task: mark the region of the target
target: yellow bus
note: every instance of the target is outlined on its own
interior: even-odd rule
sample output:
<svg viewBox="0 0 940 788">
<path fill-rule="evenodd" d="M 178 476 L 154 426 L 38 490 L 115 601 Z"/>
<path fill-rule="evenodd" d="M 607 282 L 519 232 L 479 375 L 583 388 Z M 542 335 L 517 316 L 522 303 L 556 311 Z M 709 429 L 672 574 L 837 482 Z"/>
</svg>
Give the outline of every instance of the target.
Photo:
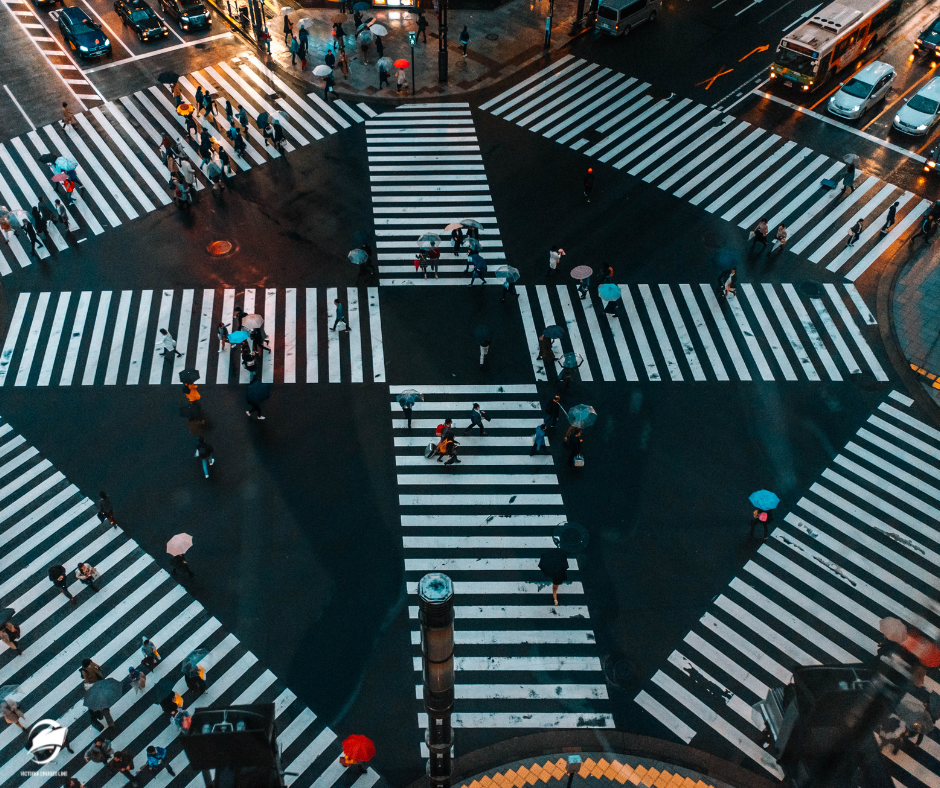
<svg viewBox="0 0 940 788">
<path fill-rule="evenodd" d="M 840 0 L 825 7 L 780 41 L 769 75 L 777 84 L 807 92 L 813 91 L 830 76 L 846 68 L 888 34 L 896 25 L 905 0 Z"/>
</svg>

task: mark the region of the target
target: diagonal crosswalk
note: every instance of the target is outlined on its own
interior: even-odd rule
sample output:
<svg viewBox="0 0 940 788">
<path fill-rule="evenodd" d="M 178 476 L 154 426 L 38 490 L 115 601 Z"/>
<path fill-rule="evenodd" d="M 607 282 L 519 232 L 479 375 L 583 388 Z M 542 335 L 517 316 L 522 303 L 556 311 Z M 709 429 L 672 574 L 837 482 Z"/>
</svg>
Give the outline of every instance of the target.
<svg viewBox="0 0 940 788">
<path fill-rule="evenodd" d="M 119 729 L 111 734 L 113 749 L 129 749 L 138 767 L 146 761 L 145 749 L 149 744 L 165 747 L 176 778 L 161 770 L 149 783 L 155 786 L 189 787 L 202 779 L 184 768 L 189 763 L 178 742 L 179 730 L 161 709 L 154 688 L 161 677 L 171 678 L 187 709 L 273 702 L 277 714 L 279 750 L 289 786 L 327 788 L 338 783 L 344 771 L 337 763 L 343 747 L 334 732 L 327 727 L 249 651 L 120 529 L 99 521 L 92 502 L 23 439 L 8 422 L 0 421 L 0 495 L 4 503 L 0 518 L 0 602 L 15 611 L 14 621 L 21 627 L 20 654 L 14 655 L 0 643 L 0 683 L 19 686 L 16 697 L 30 724 L 49 717 L 68 727 L 73 754 L 63 751 L 39 773 L 31 762 L 20 729 L 10 724 L 0 734 L 0 784 L 7 786 L 44 786 L 61 771 L 83 782 L 115 787 L 127 781 L 103 771 L 101 764 L 84 762 L 83 753 L 97 736 L 83 703 L 84 690 L 77 671 L 83 657 L 94 659 L 107 677 L 124 681 L 128 666 L 141 664 L 140 641 L 146 635 L 156 644 L 163 659 L 150 674 L 144 692 L 129 689 L 109 709 Z M 96 595 L 75 580 L 68 587 L 78 602 L 74 607 L 50 584 L 46 568 L 59 563 L 72 573 L 79 561 L 90 562 L 101 574 Z M 180 670 L 181 661 L 194 649 L 205 648 L 208 691 L 196 699 L 188 692 Z M 371 788 L 380 778 L 372 769 L 354 781 L 355 788 Z"/>
<path fill-rule="evenodd" d="M 454 727 L 515 729 L 613 727 L 611 708 L 576 558 L 569 559 L 568 583 L 560 587 L 558 606 L 553 606 L 550 582 L 537 567 L 542 551 L 553 548 L 552 531 L 566 519 L 551 454 L 530 455 L 533 434 L 543 419 L 535 385 L 455 386 L 391 386 L 391 407 L 408 592 L 414 603 L 410 607 L 417 701 L 422 700 L 420 642 L 416 593 L 418 580 L 427 572 L 442 571 L 452 577 L 459 600 L 456 607 L 456 697 L 460 707 L 453 720 Z M 458 430 L 460 465 L 446 466 L 424 456 L 425 446 L 435 438 L 435 426 L 452 417 Z M 393 395 L 413 387 L 425 394 L 425 401 L 415 404 L 410 430 Z M 491 416 L 484 435 L 463 433 L 474 400 Z M 421 729 L 427 726 L 423 710 L 417 712 Z"/>
<path fill-rule="evenodd" d="M 749 231 L 765 216 L 773 234 L 781 222 L 789 229 L 788 250 L 802 255 L 853 282 L 887 253 L 914 227 L 931 203 L 874 176 L 858 175 L 854 191 L 842 197 L 839 189 L 828 191 L 819 184 L 825 178 L 840 178 L 846 166 L 841 162 L 688 99 L 654 99 L 651 85 L 568 54 L 479 106 L 486 111 L 632 175 Z M 846 247 L 848 231 L 860 218 L 866 223 L 862 236 L 853 247 Z M 879 234 L 892 204 L 898 201 L 897 220 L 885 235 Z"/>
<path fill-rule="evenodd" d="M 762 730 L 750 708 L 765 697 L 768 691 L 787 683 L 798 665 L 863 663 L 873 657 L 880 639 L 879 619 L 894 616 L 936 638 L 940 632 L 940 611 L 934 593 L 940 585 L 940 483 L 936 462 L 940 455 L 940 432 L 924 422 L 912 408 L 913 399 L 892 391 L 806 492 L 782 517 L 759 549 L 634 700 L 686 744 L 700 734 L 719 736 L 731 747 L 775 776 L 783 776 L 779 766 L 759 743 Z M 917 748 L 884 753 L 896 786 L 940 785 L 940 737 L 934 729 Z M 934 670 L 925 681 L 925 692 L 940 690 Z"/>
<path fill-rule="evenodd" d="M 378 288 L 301 288 L 187 289 L 19 293 L 0 351 L 0 385 L 35 386 L 155 385 L 178 382 L 178 372 L 191 367 L 200 371 L 199 384 L 247 383 L 251 374 L 240 366 L 240 353 L 230 345 L 221 351 L 216 328 L 221 321 L 231 332 L 236 306 L 263 317 L 270 351 L 263 354 L 262 381 L 281 383 L 384 383 L 385 367 Z M 178 357 L 160 356 L 160 329 L 166 329 L 177 341 Z M 349 330 L 340 321 L 336 329 L 336 298 L 343 304 Z"/>
<path fill-rule="evenodd" d="M 457 255 L 445 226 L 465 219 L 476 219 L 482 226 L 479 235 L 481 254 L 488 263 L 487 283 L 499 284 L 495 270 L 506 262 L 474 125 L 468 103 L 442 103 L 405 105 L 365 121 L 380 281 L 380 285 L 453 285 L 469 283 L 466 239 Z M 418 270 L 414 264 L 418 236 L 428 232 L 441 236 L 441 255 L 437 269 Z"/>
<path fill-rule="evenodd" d="M 765 284 L 739 283 L 736 297 L 718 298 L 713 284 L 620 285 L 621 297 L 616 315 L 605 312 L 605 304 L 592 290 L 582 299 L 573 284 L 519 286 L 519 304 L 536 380 L 547 380 L 549 373 L 541 360 L 537 339 L 544 327 L 556 325 L 565 329 L 566 335 L 554 344 L 555 356 L 575 351 L 584 361 L 572 376 L 583 381 L 681 381 L 778 380 L 843 381 L 850 375 L 867 374 L 882 382 L 889 378 L 874 349 L 881 346 L 875 319 L 853 284 L 814 286 L 806 294 L 792 284 Z"/>
<path fill-rule="evenodd" d="M 172 203 L 168 186 L 170 174 L 157 152 L 164 133 L 179 141 L 183 154 L 197 171 L 197 191 L 204 190 L 207 180 L 199 169 L 202 161 L 195 141 L 187 135 L 184 118 L 177 115 L 170 91 L 163 85 L 155 85 L 115 101 L 97 103 L 88 111 L 76 113 L 78 129 L 50 124 L 0 145 L 0 200 L 7 208 L 28 210 L 41 203 L 51 210 L 56 199 L 67 200 L 51 180 L 53 169 L 38 160 L 44 155 L 66 156 L 78 163 L 77 173 L 84 190 L 76 190 L 75 204 L 67 205 L 69 229 L 80 241 Z M 198 120 L 229 155 L 234 172 L 245 171 L 283 155 L 266 144 L 254 121 L 261 112 L 278 113 L 286 135 L 286 153 L 358 124 L 375 114 L 364 102 L 354 107 L 340 100 L 328 104 L 316 93 L 300 94 L 254 56 L 233 58 L 180 78 L 184 100 L 194 101 L 197 86 L 209 91 L 217 101 L 218 113 L 210 123 L 204 115 Z M 7 244 L 0 245 L 0 276 L 31 264 L 31 251 L 22 231 Z M 236 114 L 240 103 L 249 116 L 244 157 L 237 156 L 226 133 L 230 127 L 225 116 L 225 101 L 230 100 Z M 51 225 L 51 243 L 60 251 L 68 248 L 65 226 Z M 50 257 L 48 249 L 38 247 L 37 254 L 40 260 Z"/>
</svg>

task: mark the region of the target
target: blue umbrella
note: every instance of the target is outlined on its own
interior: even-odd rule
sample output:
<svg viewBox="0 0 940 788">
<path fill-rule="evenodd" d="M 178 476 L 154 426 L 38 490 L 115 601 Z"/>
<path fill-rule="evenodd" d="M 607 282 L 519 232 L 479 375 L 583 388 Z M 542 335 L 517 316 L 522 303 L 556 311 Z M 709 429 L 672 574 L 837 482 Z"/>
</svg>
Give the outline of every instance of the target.
<svg viewBox="0 0 940 788">
<path fill-rule="evenodd" d="M 248 332 L 242 330 L 236 331 L 229 334 L 229 342 L 236 344 L 245 341 L 249 338 Z"/>
<path fill-rule="evenodd" d="M 543 335 L 551 339 L 557 339 L 563 337 L 566 332 L 561 326 L 553 325 L 545 328 L 542 332 Z"/>
<path fill-rule="evenodd" d="M 399 404 L 405 407 L 411 407 L 415 402 L 424 401 L 423 395 L 419 392 L 415 390 L 406 390 L 398 394 L 396 398 Z"/>
<path fill-rule="evenodd" d="M 598 292 L 601 298 L 605 300 L 615 300 L 621 298 L 622 294 L 618 285 L 611 283 L 601 285 L 598 289 Z"/>
<path fill-rule="evenodd" d="M 371 3 L 367 2 L 358 2 L 354 4 L 353 9 L 355 11 L 367 11 L 371 9 Z"/>
<path fill-rule="evenodd" d="M 56 159 L 55 165 L 58 170 L 67 172 L 75 170 L 78 165 L 75 161 L 64 156 L 61 156 Z"/>
<path fill-rule="evenodd" d="M 751 495 L 749 498 L 750 503 L 760 510 L 767 511 L 774 509 L 779 505 L 780 501 L 779 497 L 775 494 L 767 490 L 759 490 Z"/>
<path fill-rule="evenodd" d="M 589 426 L 595 422 L 597 414 L 593 407 L 584 404 L 580 404 L 571 408 L 567 414 L 569 422 L 572 425 L 581 428 Z"/>
<path fill-rule="evenodd" d="M 469 262 L 476 268 L 483 268 L 486 264 L 485 260 L 478 254 L 471 254 L 469 257 Z"/>
</svg>

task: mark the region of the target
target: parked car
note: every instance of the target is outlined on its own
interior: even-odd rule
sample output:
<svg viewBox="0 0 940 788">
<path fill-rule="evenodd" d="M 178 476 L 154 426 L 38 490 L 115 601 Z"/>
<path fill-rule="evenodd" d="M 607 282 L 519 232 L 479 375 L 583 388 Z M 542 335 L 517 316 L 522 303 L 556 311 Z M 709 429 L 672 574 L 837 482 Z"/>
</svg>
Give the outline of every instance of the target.
<svg viewBox="0 0 940 788">
<path fill-rule="evenodd" d="M 96 23 L 80 8 L 65 6 L 58 15 L 58 27 L 67 45 L 82 58 L 98 57 L 111 53 L 111 42 L 103 32 L 101 27 Z"/>
<path fill-rule="evenodd" d="M 829 100 L 827 108 L 830 113 L 843 118 L 856 120 L 868 109 L 884 98 L 890 90 L 896 77 L 895 69 L 891 65 L 878 61 L 874 61 L 862 69 L 848 81 L 841 84 L 839 89 Z"/>
<path fill-rule="evenodd" d="M 205 5 L 199 0 L 160 0 L 162 8 L 166 15 L 174 19 L 181 29 L 188 32 L 210 26 L 211 18 Z"/>
<path fill-rule="evenodd" d="M 147 3 L 143 0 L 115 0 L 114 5 L 115 12 L 120 16 L 124 24 L 132 28 L 141 42 L 153 40 L 168 35 L 168 28 Z"/>
<path fill-rule="evenodd" d="M 940 76 L 931 80 L 904 104 L 895 117 L 893 127 L 899 131 L 908 134 L 918 136 L 925 134 L 936 122 L 940 116 Z"/>
</svg>

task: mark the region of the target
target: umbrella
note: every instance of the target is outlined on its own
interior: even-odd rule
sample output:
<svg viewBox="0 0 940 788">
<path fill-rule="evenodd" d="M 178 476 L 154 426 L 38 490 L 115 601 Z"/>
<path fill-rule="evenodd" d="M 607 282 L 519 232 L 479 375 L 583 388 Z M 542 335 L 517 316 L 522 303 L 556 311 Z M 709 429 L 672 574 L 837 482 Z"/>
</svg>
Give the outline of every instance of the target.
<svg viewBox="0 0 940 788">
<path fill-rule="evenodd" d="M 369 28 L 369 26 L 367 23 L 363 23 L 358 26 L 356 32 L 359 33 Z"/>
<path fill-rule="evenodd" d="M 483 257 L 475 252 L 468 257 L 469 262 L 476 268 L 482 268 L 487 264 Z"/>
<path fill-rule="evenodd" d="M 206 167 L 206 175 L 210 180 L 215 178 L 222 174 L 222 168 L 215 160 L 211 160 Z"/>
<path fill-rule="evenodd" d="M 418 247 L 421 249 L 428 249 L 441 243 L 441 239 L 438 235 L 431 233 L 423 233 L 417 240 Z"/>
<path fill-rule="evenodd" d="M 289 121 L 290 117 L 289 113 L 285 110 L 281 109 L 275 113 L 275 117 L 276 121 Z"/>
<path fill-rule="evenodd" d="M 257 125 L 259 128 L 263 128 L 268 125 L 269 121 L 269 113 L 262 111 L 257 117 Z"/>
<path fill-rule="evenodd" d="M 248 315 L 243 319 L 241 324 L 244 329 L 253 330 L 264 325 L 264 319 L 261 315 L 253 313 Z"/>
<path fill-rule="evenodd" d="M 22 228 L 22 221 L 24 212 L 26 211 L 19 210 L 15 211 L 11 211 L 7 216 L 7 219 L 12 228 L 17 229 Z"/>
<path fill-rule="evenodd" d="M 56 154 L 49 153 L 43 154 L 38 158 L 39 163 L 49 164 L 53 164 L 57 158 Z"/>
<path fill-rule="evenodd" d="M 347 14 L 343 13 L 339 13 L 334 15 L 331 19 L 331 24 L 341 24 L 347 20 L 348 18 Z"/>
<path fill-rule="evenodd" d="M 234 344 L 242 342 L 248 339 L 249 335 L 247 331 L 241 330 L 240 331 L 236 331 L 229 334 L 229 341 Z"/>
<path fill-rule="evenodd" d="M 25 221 L 31 220 L 31 218 L 27 211 L 22 209 L 17 209 L 9 213 L 9 219 L 15 219 L 21 223 Z"/>
<path fill-rule="evenodd" d="M 545 575 L 554 580 L 555 578 L 564 579 L 569 565 L 567 555 L 563 550 L 559 548 L 544 551 L 541 555 L 538 567 Z"/>
<path fill-rule="evenodd" d="M 294 9 L 288 6 L 283 6 L 280 10 L 279 14 L 284 15 L 288 15 L 294 11 Z"/>
<path fill-rule="evenodd" d="M 51 180 L 57 183 L 61 183 L 69 179 L 68 177 L 63 171 L 52 176 Z"/>
<path fill-rule="evenodd" d="M 563 337 L 566 333 L 565 329 L 557 325 L 553 325 L 545 328 L 542 332 L 543 335 L 551 339 L 557 339 Z"/>
<path fill-rule="evenodd" d="M 176 83 L 179 80 L 180 76 L 177 72 L 167 70 L 159 73 L 157 78 L 160 83 L 172 85 Z"/>
<path fill-rule="evenodd" d="M 15 614 L 15 610 L 11 608 L 5 608 L 0 611 L 0 627 L 9 621 L 10 621 Z"/>
<path fill-rule="evenodd" d="M 6 685 L 0 688 L 0 700 L 5 700 L 10 697 L 17 694 L 19 690 L 19 685 Z"/>
<path fill-rule="evenodd" d="M 571 369 L 579 367 L 583 362 L 583 358 L 578 354 L 574 352 L 569 352 L 564 354 L 560 362 L 562 367 L 566 369 Z"/>
<path fill-rule="evenodd" d="M 342 743 L 343 752 L 347 759 L 358 762 L 363 762 L 368 761 L 375 755 L 375 747 L 372 741 L 363 735 L 355 734 L 346 738 Z M 361 3 L 357 5 L 368 5 L 365 3 Z"/>
<path fill-rule="evenodd" d="M 371 3 L 362 1 L 356 3 L 353 7 L 353 11 L 367 11 L 371 9 Z"/>
<path fill-rule="evenodd" d="M 176 694 L 175 687 L 175 682 L 171 679 L 167 677 L 163 677 L 157 682 L 152 691 L 151 696 L 157 698 L 154 702 L 155 704 L 159 704 L 166 698 L 172 694 Z"/>
<path fill-rule="evenodd" d="M 472 227 L 481 230 L 483 225 L 477 220 L 473 219 L 463 219 L 459 222 L 465 227 Z"/>
<path fill-rule="evenodd" d="M 859 157 L 855 154 L 846 154 L 841 160 L 847 164 L 854 165 L 859 161 Z"/>
<path fill-rule="evenodd" d="M 122 687 L 119 681 L 112 678 L 106 678 L 106 679 L 95 682 L 86 693 L 84 699 L 84 704 L 89 710 L 98 711 L 109 708 L 122 697 Z"/>
<path fill-rule="evenodd" d="M 371 32 L 376 36 L 383 36 L 388 33 L 387 29 L 382 25 L 377 23 L 373 23 L 370 27 Z"/>
<path fill-rule="evenodd" d="M 520 276 L 519 270 L 513 267 L 506 265 L 497 269 L 496 274 L 497 277 L 504 277 L 508 282 L 513 283 L 519 280 Z"/>
<path fill-rule="evenodd" d="M 187 103 L 182 103 L 177 106 L 176 110 L 177 114 L 185 117 L 193 113 L 194 109 L 194 105 Z"/>
<path fill-rule="evenodd" d="M 352 263 L 358 265 L 363 265 L 368 260 L 368 256 L 364 250 L 360 249 L 354 249 L 349 252 L 347 256 Z"/>
<path fill-rule="evenodd" d="M 590 277 L 593 272 L 589 266 L 581 265 L 574 268 L 571 272 L 572 278 L 580 280 Z"/>
<path fill-rule="evenodd" d="M 490 331 L 487 326 L 483 325 L 477 325 L 474 330 L 474 335 L 477 341 L 481 342 L 490 338 Z"/>
<path fill-rule="evenodd" d="M 905 624 L 898 619 L 889 617 L 880 620 L 879 625 L 879 629 L 886 638 L 896 643 L 900 643 L 904 641 L 907 636 L 907 628 Z"/>
<path fill-rule="evenodd" d="M 182 533 L 176 535 L 169 540 L 167 544 L 167 553 L 173 556 L 185 554 L 192 546 L 193 542 L 192 536 L 186 533 Z"/>
<path fill-rule="evenodd" d="M 196 665 L 208 655 L 209 651 L 205 649 L 196 649 L 190 653 L 183 661 L 184 666 L 187 664 Z"/>
<path fill-rule="evenodd" d="M 246 393 L 246 398 L 249 403 L 255 404 L 259 404 L 270 398 L 271 389 L 271 385 L 257 380 L 247 386 Z"/>
<path fill-rule="evenodd" d="M 413 389 L 409 389 L 401 392 L 396 398 L 399 404 L 403 406 L 410 406 L 419 401 L 424 401 L 423 395 L 419 392 Z"/>
<path fill-rule="evenodd" d="M 749 498 L 750 503 L 760 510 L 767 511 L 774 509 L 779 505 L 780 501 L 779 497 L 770 491 L 765 490 L 761 490 L 752 494 Z"/>
<path fill-rule="evenodd" d="M 567 415 L 570 424 L 577 427 L 581 428 L 589 426 L 595 422 L 597 414 L 593 407 L 584 404 L 580 404 L 573 407 L 569 410 Z"/>
<path fill-rule="evenodd" d="M 599 287 L 598 292 L 601 298 L 607 300 L 615 300 L 620 298 L 622 294 L 618 285 L 611 283 L 606 283 Z"/>
<path fill-rule="evenodd" d="M 464 225 L 458 222 L 454 222 L 449 224 L 445 227 L 445 232 L 451 232 L 460 229 L 464 229 Z M 398 64 L 396 61 L 395 65 L 398 66 Z"/>
<path fill-rule="evenodd" d="M 191 368 L 181 370 L 178 377 L 181 383 L 188 384 L 195 383 L 200 378 L 201 374 L 199 370 Z"/>
<path fill-rule="evenodd" d="M 372 33 L 367 29 L 363 29 L 365 30 L 360 30 L 357 34 L 357 38 L 361 46 L 362 45 L 367 45 L 371 43 L 373 38 Z"/>
<path fill-rule="evenodd" d="M 479 251 L 483 248 L 480 242 L 476 237 L 472 237 L 468 239 L 468 246 L 470 251 L 473 252 Z"/>
<path fill-rule="evenodd" d="M 393 66 L 393 62 L 391 58 L 387 57 L 382 57 L 377 60 L 377 65 L 380 69 L 383 65 L 386 71 L 390 70 Z"/>
<path fill-rule="evenodd" d="M 400 57 L 399 59 L 395 60 L 393 64 L 395 68 L 402 69 L 407 69 L 410 65 L 409 61 Z"/>
<path fill-rule="evenodd" d="M 913 728 L 917 727 L 926 728 L 933 728 L 933 721 L 930 715 L 929 710 L 925 702 L 907 693 L 901 700 L 894 712 L 905 724 L 909 728 Z"/>
<path fill-rule="evenodd" d="M 324 64 L 320 64 L 314 68 L 313 73 L 316 76 L 327 76 L 332 73 L 333 70 L 328 66 Z"/>
</svg>

